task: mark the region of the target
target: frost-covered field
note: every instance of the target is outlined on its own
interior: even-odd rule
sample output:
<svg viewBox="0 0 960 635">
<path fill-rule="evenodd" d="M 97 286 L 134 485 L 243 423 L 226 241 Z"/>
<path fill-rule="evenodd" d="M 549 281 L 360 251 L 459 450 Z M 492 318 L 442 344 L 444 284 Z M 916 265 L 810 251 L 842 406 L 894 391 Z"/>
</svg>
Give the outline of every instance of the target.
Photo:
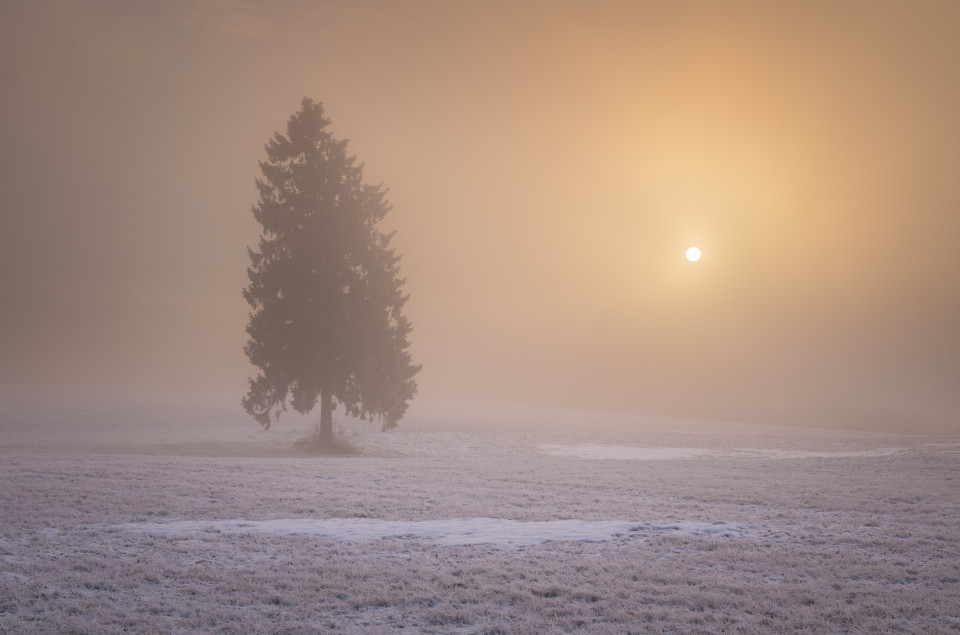
<svg viewBox="0 0 960 635">
<path fill-rule="evenodd" d="M 292 446 L 308 422 L 289 417 L 276 432 L 264 433 L 231 402 L 101 395 L 24 393 L 5 388 L 0 394 L 0 632 L 355 632 L 736 632 L 809 631 L 943 632 L 960 630 L 960 439 L 820 431 L 497 405 L 417 402 L 399 430 L 382 435 L 372 423 L 342 422 L 359 456 L 306 457 Z"/>
</svg>

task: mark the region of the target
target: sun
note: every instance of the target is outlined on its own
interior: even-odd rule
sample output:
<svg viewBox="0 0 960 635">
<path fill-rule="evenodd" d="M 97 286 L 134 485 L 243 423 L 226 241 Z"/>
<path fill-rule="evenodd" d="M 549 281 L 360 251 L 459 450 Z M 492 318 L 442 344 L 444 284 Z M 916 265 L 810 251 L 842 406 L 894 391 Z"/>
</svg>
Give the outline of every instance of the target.
<svg viewBox="0 0 960 635">
<path fill-rule="evenodd" d="M 687 260 L 691 262 L 697 262 L 701 257 L 701 252 L 699 248 L 695 247 L 691 247 L 686 250 L 685 256 Z"/>
</svg>

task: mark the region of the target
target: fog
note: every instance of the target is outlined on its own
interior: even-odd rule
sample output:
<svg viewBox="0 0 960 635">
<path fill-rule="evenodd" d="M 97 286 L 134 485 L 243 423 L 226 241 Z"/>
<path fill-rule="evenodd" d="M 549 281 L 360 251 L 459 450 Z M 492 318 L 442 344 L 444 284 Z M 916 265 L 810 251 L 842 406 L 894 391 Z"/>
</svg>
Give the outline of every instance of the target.
<svg viewBox="0 0 960 635">
<path fill-rule="evenodd" d="M 421 396 L 798 425 L 935 433 L 960 433 L 960 255 L 953 243 L 960 232 L 960 40 L 960 5 L 951 2 L 791 3 L 475 2 L 15 1 L 0 5 L 0 379 L 5 384 L 242 393 L 253 370 L 243 355 L 247 250 L 259 233 L 250 210 L 264 144 L 308 96 L 323 102 L 337 137 L 349 138 L 370 182 L 384 182 L 394 209 L 386 220 L 403 261 Z M 697 264 L 682 258 L 691 244 L 704 250 Z"/>
</svg>

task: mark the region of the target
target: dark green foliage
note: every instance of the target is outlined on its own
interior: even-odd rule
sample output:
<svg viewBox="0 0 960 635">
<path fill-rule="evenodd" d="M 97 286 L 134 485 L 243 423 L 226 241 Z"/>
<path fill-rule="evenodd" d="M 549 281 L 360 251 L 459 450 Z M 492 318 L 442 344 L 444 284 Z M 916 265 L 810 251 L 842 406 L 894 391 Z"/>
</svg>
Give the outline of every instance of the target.
<svg viewBox="0 0 960 635">
<path fill-rule="evenodd" d="M 418 388 L 414 378 L 420 367 L 412 364 L 408 340 L 411 324 L 401 311 L 407 299 L 402 290 L 404 280 L 399 277 L 398 257 L 390 246 L 392 234 L 381 233 L 376 226 L 390 210 L 383 187 L 363 183 L 363 166 L 347 153 L 347 141 L 333 138 L 321 105 L 305 97 L 301 110 L 288 120 L 286 137 L 277 132 L 266 146 L 267 160 L 260 163 L 263 178 L 257 180 L 260 197 L 252 212 L 263 228 L 257 251 L 250 250 L 249 284 L 242 294 L 251 307 L 246 354 L 259 371 L 243 401 L 244 408 L 266 428 L 289 405 L 304 414 L 321 401 L 321 436 L 332 438 L 331 409 L 336 401 L 351 415 L 381 420 L 384 430 L 395 426 Z"/>
</svg>

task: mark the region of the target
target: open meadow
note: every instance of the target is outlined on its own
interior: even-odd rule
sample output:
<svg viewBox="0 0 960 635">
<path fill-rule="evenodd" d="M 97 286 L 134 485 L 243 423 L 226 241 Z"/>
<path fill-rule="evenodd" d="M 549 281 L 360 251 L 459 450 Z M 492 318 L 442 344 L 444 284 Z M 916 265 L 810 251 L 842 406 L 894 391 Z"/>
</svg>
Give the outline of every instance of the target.
<svg viewBox="0 0 960 635">
<path fill-rule="evenodd" d="M 418 401 L 396 431 L 381 434 L 378 425 L 337 417 L 343 436 L 357 453 L 343 456 L 311 456 L 294 445 L 313 419 L 287 416 L 274 431 L 264 432 L 232 400 L 3 390 L 0 408 L 0 633 L 96 632 L 347 632 L 508 633 L 523 632 L 947 632 L 960 630 L 960 439 L 793 428 L 490 404 Z"/>
</svg>

